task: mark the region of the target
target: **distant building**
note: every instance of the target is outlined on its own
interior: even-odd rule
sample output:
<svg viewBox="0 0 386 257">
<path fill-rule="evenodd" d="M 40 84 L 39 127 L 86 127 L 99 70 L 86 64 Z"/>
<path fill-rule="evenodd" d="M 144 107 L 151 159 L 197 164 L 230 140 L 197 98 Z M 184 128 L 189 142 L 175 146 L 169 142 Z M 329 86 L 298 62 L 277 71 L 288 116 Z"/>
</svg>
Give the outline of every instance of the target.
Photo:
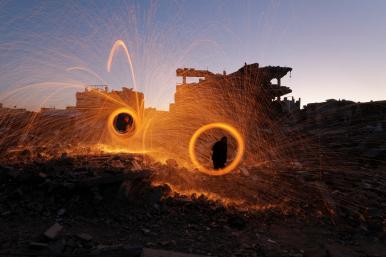
<svg viewBox="0 0 386 257">
<path fill-rule="evenodd" d="M 95 85 L 86 87 L 84 92 L 76 92 L 76 104 L 75 109 L 82 111 L 94 111 L 97 109 L 113 109 L 119 107 L 128 106 L 134 109 L 139 113 L 143 113 L 144 105 L 144 97 L 143 93 L 134 91 L 135 90 L 123 87 L 121 91 L 114 90 L 109 93 L 108 86 L 104 85 Z"/>
</svg>

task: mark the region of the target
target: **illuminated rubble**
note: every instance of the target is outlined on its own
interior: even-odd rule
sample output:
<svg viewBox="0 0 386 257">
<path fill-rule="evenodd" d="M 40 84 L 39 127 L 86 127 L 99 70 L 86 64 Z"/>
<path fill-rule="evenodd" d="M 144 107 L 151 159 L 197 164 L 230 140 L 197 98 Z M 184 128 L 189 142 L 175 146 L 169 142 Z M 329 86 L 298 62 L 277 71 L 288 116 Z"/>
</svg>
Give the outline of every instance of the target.
<svg viewBox="0 0 386 257">
<path fill-rule="evenodd" d="M 109 251 L 119 252 L 118 256 L 139 256 L 144 247 L 215 256 L 381 256 L 385 251 L 386 216 L 385 211 L 386 106 L 386 101 L 359 103 L 342 100 L 331 100 L 321 103 L 308 104 L 301 110 L 299 101 L 282 98 L 292 90 L 281 84 L 281 78 L 293 69 L 284 67 L 261 67 L 257 64 L 250 64 L 231 74 L 189 69 L 177 69 L 176 74 L 182 77 L 182 84 L 177 85 L 174 101 L 167 112 L 144 107 L 144 94 L 129 89 L 110 91 L 106 88 L 92 86 L 77 94 L 77 105 L 65 109 L 43 108 L 38 113 L 16 108 L 0 108 L 0 139 L 1 143 L 0 164 L 0 230 L 5 231 L 0 238 L 0 249 L 24 249 L 27 254 L 38 254 L 47 251 L 51 254 L 89 254 L 102 255 Z M 224 176 L 216 177 L 202 174 L 188 164 L 187 147 L 190 137 L 201 125 L 219 120 L 234 125 L 245 136 L 247 144 L 244 159 L 236 169 Z M 138 135 L 123 137 L 109 133 L 108 122 L 116 108 L 127 108 L 138 113 Z M 214 135 L 208 135 L 197 143 L 208 146 L 222 131 L 215 131 Z M 201 162 L 206 163 L 204 147 L 196 150 Z M 52 238 L 41 236 L 57 222 Z M 138 152 L 126 150 L 127 145 L 145 147 Z M 201 78 L 195 83 L 188 83 L 188 76 Z"/>
<path fill-rule="evenodd" d="M 332 167 L 325 166 L 323 175 L 316 171 L 282 165 L 249 168 L 247 173 L 235 172 L 223 177 L 213 177 L 181 168 L 173 161 L 168 161 L 166 165 L 145 158 L 141 155 L 125 154 L 106 154 L 68 157 L 64 156 L 56 159 L 35 161 L 29 164 L 11 163 L 0 168 L 0 194 L 2 201 L 0 212 L 0 229 L 7 232 L 0 240 L 3 249 L 23 249 L 27 255 L 47 252 L 51 254 L 102 254 L 114 249 L 121 251 L 118 256 L 123 256 L 130 249 L 137 249 L 137 254 L 145 247 L 220 256 L 230 256 L 236 253 L 241 256 L 311 256 L 325 254 L 332 251 L 337 256 L 347 251 L 353 257 L 359 250 L 377 256 L 377 250 L 364 250 L 366 246 L 382 249 L 382 242 L 385 231 L 384 202 L 386 181 L 382 178 L 382 170 L 356 170 L 355 166 L 349 167 L 337 164 Z M 55 223 L 60 224 L 50 240 L 40 237 Z M 312 242 L 306 240 L 302 242 L 287 237 L 293 233 L 313 238 Z M 379 240 L 369 242 L 369 237 Z M 373 176 L 364 175 L 371 171 Z M 340 248 L 334 249 L 339 241 Z M 331 239 L 326 241 L 326 235 Z"/>
</svg>

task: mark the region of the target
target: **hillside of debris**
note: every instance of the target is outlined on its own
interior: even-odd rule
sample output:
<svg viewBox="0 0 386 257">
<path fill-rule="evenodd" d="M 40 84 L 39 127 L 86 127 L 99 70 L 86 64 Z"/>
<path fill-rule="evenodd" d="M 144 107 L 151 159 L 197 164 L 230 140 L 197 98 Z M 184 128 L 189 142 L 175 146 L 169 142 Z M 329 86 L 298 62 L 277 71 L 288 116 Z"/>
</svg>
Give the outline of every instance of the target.
<svg viewBox="0 0 386 257">
<path fill-rule="evenodd" d="M 245 161 L 234 171 L 222 177 L 209 176 L 181 166 L 174 159 L 161 163 L 145 155 L 103 153 L 88 146 L 57 140 L 52 144 L 20 144 L 26 124 L 25 112 L 7 113 L 6 119 L 1 119 L 0 184 L 0 239 L 0 255 L 13 256 L 190 256 L 185 254 L 221 256 L 383 256 L 386 251 L 386 109 L 385 102 L 356 103 L 348 101 L 329 100 L 323 103 L 311 104 L 278 120 L 274 127 L 255 127 L 264 140 L 272 143 L 272 147 L 266 150 L 265 161 L 250 163 Z M 40 142 L 38 134 L 32 142 Z"/>
<path fill-rule="evenodd" d="M 383 256 L 385 251 L 386 211 L 385 176 L 383 168 L 368 170 L 358 166 L 336 165 L 336 170 L 327 169 L 322 172 L 302 169 L 299 165 L 272 164 L 265 166 L 243 168 L 222 177 L 213 177 L 181 168 L 171 160 L 162 164 L 140 155 L 114 155 L 108 154 L 68 156 L 64 154 L 58 158 L 28 158 L 22 152 L 10 159 L 3 159 L 0 169 L 0 228 L 3 232 L 0 237 L 1 255 L 16 256 L 48 255 L 53 256 L 77 256 L 81 255 L 104 256 L 170 256 L 186 256 L 177 252 L 217 256 Z"/>
</svg>

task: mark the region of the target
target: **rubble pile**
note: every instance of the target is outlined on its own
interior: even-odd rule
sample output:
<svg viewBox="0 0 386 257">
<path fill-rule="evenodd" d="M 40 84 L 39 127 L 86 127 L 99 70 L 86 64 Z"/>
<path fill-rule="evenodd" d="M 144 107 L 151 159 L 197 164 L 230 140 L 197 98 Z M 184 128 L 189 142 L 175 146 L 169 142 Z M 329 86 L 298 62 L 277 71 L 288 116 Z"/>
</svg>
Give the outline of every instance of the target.
<svg viewBox="0 0 386 257">
<path fill-rule="evenodd" d="M 360 167 L 374 169 L 385 166 L 386 154 L 386 101 L 382 101 L 362 103 L 355 103 L 351 101 L 330 99 L 325 102 L 309 104 L 303 109 L 292 116 L 292 122 L 287 123 L 291 128 L 298 133 L 305 135 L 306 138 L 313 140 L 314 144 L 313 152 L 323 155 L 331 155 L 334 166 L 339 161 L 343 159 L 345 163 L 349 163 Z"/>
<path fill-rule="evenodd" d="M 169 197 L 170 188 L 165 185 L 155 187 L 151 185 L 151 171 L 134 169 L 138 163 L 137 155 L 121 157 L 104 155 L 95 157 L 64 157 L 44 162 L 32 162 L 22 166 L 1 166 L 1 197 L 2 203 L 0 207 L 1 229 L 8 232 L 0 241 L 1 249 L 24 249 L 25 255 L 42 251 L 54 254 L 95 254 L 104 249 L 119 249 L 124 251 L 137 249 L 121 243 L 125 242 L 140 245 L 140 251 L 144 247 L 171 249 L 200 253 L 216 252 L 217 242 L 207 246 L 211 228 L 218 230 L 226 224 L 228 230 L 244 228 L 246 222 L 243 214 L 234 210 L 227 210 L 220 204 L 209 200 L 204 197 L 189 198 L 185 196 Z M 104 234 L 106 228 L 112 234 L 118 233 L 119 237 Z M 95 240 L 90 228 L 99 236 L 101 240 Z M 88 225 L 88 231 L 81 232 L 80 228 Z M 205 224 L 202 228 L 195 220 Z M 185 237 L 179 238 L 178 233 L 183 233 Z M 257 249 L 253 247 L 247 251 L 252 252 Z M 182 226 L 174 230 L 177 225 Z"/>
<path fill-rule="evenodd" d="M 341 172 L 326 170 L 322 173 L 296 165 L 276 165 L 253 167 L 244 167 L 223 177 L 213 177 L 179 167 L 175 161 L 170 160 L 165 164 L 155 162 L 141 155 L 114 155 L 108 154 L 71 156 L 65 154 L 51 159 L 33 158 L 25 162 L 3 159 L 0 169 L 0 230 L 4 232 L 0 237 L 0 253 L 10 256 L 63 255 L 69 256 L 90 255 L 95 256 L 176 256 L 188 256 L 178 252 L 200 255 L 229 256 L 345 256 L 381 256 L 385 251 L 385 238 L 386 226 L 384 189 L 386 184 L 381 170 L 373 170 L 373 176 L 363 176 L 364 172 Z"/>
</svg>

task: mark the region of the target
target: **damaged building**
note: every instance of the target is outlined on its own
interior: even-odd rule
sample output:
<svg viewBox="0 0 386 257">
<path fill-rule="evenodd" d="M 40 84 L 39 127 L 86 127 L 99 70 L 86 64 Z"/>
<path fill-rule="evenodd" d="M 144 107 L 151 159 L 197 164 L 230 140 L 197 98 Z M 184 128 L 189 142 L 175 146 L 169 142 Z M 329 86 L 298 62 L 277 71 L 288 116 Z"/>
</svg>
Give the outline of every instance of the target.
<svg viewBox="0 0 386 257">
<path fill-rule="evenodd" d="M 292 92 L 290 88 L 281 84 L 281 79 L 293 70 L 289 67 L 272 66 L 260 67 L 258 63 L 245 65 L 237 71 L 227 75 L 224 70 L 223 74 L 215 74 L 209 71 L 184 68 L 176 70 L 176 75 L 182 78 L 182 83 L 176 86 L 175 102 L 169 106 L 172 113 L 194 105 L 199 107 L 204 106 L 209 102 L 214 102 L 218 101 L 219 107 L 227 107 L 227 101 L 230 98 L 224 95 L 239 97 L 237 100 L 248 98 L 248 103 L 253 102 L 260 105 L 270 112 L 275 112 L 275 113 L 292 111 L 300 109 L 300 98 L 297 102 L 293 99 L 291 101 L 286 98 L 281 101 L 281 97 Z M 195 83 L 187 83 L 187 78 L 197 78 L 200 80 Z"/>
<path fill-rule="evenodd" d="M 173 152 L 186 153 L 189 141 L 194 132 L 205 124 L 216 122 L 223 122 L 234 127 L 248 140 L 246 146 L 246 159 L 253 160 L 267 158 L 263 152 L 263 148 L 272 147 L 280 142 L 271 139 L 281 139 L 280 132 L 274 125 L 287 114 L 300 110 L 300 100 L 289 100 L 282 97 L 292 92 L 290 88 L 281 83 L 283 77 L 293 70 L 289 67 L 272 66 L 260 67 L 258 63 L 245 65 L 235 72 L 228 74 L 216 74 L 206 70 L 201 70 L 182 68 L 176 70 L 176 75 L 182 78 L 182 83 L 177 85 L 173 103 L 170 104 L 169 113 L 153 113 L 149 119 L 151 123 L 146 136 L 153 146 L 164 146 L 173 158 L 178 159 Z M 221 137 L 223 131 L 210 131 L 214 132 L 202 142 L 203 149 L 198 149 L 204 158 L 203 163 L 208 161 L 207 145 Z M 229 142 L 231 153 L 237 147 L 236 142 Z M 187 80 L 197 79 L 199 80 L 190 84 Z M 169 143 L 165 146 L 165 140 Z M 272 135 L 267 135 L 268 131 Z"/>
<path fill-rule="evenodd" d="M 360 154 L 380 156 L 379 152 L 373 153 L 365 150 L 375 145 L 383 149 L 375 139 L 385 131 L 385 102 L 356 103 L 349 101 L 328 100 L 324 103 L 307 104 L 302 110 L 300 101 L 285 96 L 292 92 L 291 88 L 281 82 L 284 77 L 290 75 L 292 67 L 270 66 L 260 67 L 258 63 L 245 65 L 233 73 L 214 73 L 210 71 L 185 68 L 176 69 L 176 75 L 182 79 L 181 83 L 177 84 L 173 102 L 167 111 L 144 107 L 144 94 L 128 88 L 109 91 L 107 85 L 87 86 L 84 91 L 76 93 L 76 104 L 65 109 L 42 108 L 40 112 L 29 112 L 21 109 L 0 107 L 2 146 L 6 148 L 18 145 L 70 145 L 85 144 L 92 145 L 100 143 L 105 144 L 119 144 L 126 146 L 136 141 L 144 148 L 163 153 L 163 158 L 187 159 L 186 152 L 190 137 L 202 125 L 214 122 L 223 122 L 235 126 L 247 140 L 245 160 L 255 161 L 279 159 L 295 152 L 295 144 L 301 142 L 301 148 L 306 145 L 304 139 L 308 135 L 311 140 L 315 141 L 315 135 L 334 134 L 333 130 L 339 127 L 339 138 L 347 131 L 353 129 L 345 135 L 353 135 L 357 143 L 347 146 L 356 148 Z M 139 118 L 139 124 L 135 124 L 139 132 L 135 138 L 130 139 L 117 136 L 113 142 L 107 128 L 110 115 L 117 109 L 127 107 L 135 111 Z M 316 137 L 316 142 L 332 144 L 336 140 L 323 135 L 321 139 Z M 221 135 L 217 134 L 202 142 L 205 147 Z M 374 131 L 374 137 L 369 136 L 369 130 Z M 193 78 L 197 82 L 190 82 Z M 288 131 L 295 131 L 296 135 Z M 230 147 L 234 147 L 230 141 Z"/>
<path fill-rule="evenodd" d="M 111 139 L 108 132 L 108 121 L 109 117 L 116 109 L 123 108 L 128 108 L 133 110 L 139 117 L 143 117 L 144 107 L 144 94 L 125 87 L 123 87 L 121 91 L 115 90 L 109 91 L 108 85 L 93 85 L 85 88 L 84 92 L 76 92 L 76 104 L 75 108 L 79 114 L 78 121 L 78 133 L 82 138 L 80 140 L 85 143 L 93 142 L 94 143 L 109 143 Z"/>
</svg>

